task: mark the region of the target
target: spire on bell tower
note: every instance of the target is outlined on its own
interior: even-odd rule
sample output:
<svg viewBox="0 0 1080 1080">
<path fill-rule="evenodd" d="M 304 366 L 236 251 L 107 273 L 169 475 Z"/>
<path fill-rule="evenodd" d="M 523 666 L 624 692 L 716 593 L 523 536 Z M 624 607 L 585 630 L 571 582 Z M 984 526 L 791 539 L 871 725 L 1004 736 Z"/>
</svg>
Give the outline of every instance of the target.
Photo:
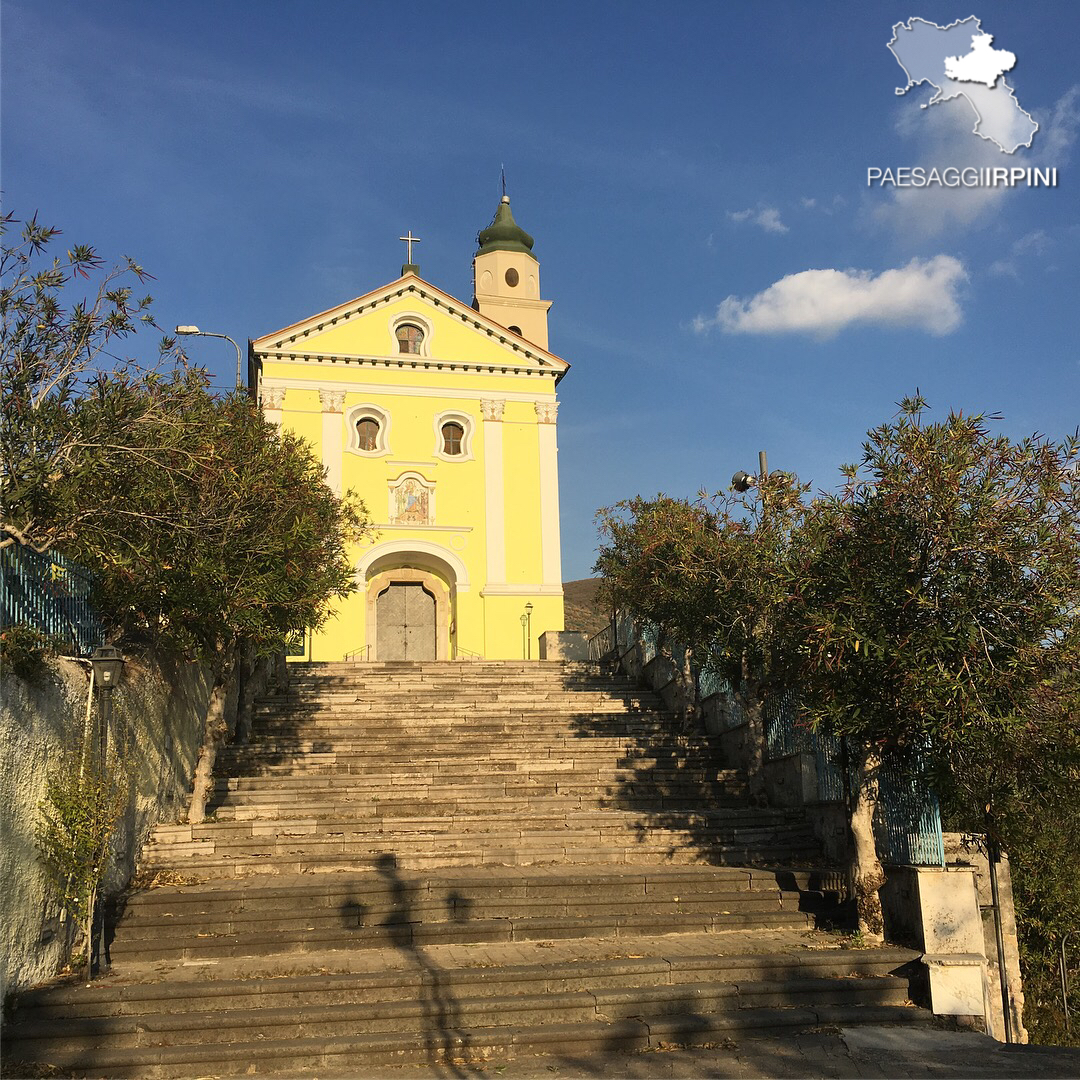
<svg viewBox="0 0 1080 1080">
<path fill-rule="evenodd" d="M 491 224 L 479 232 L 477 238 L 478 248 L 474 257 L 474 309 L 544 349 L 548 348 L 547 313 L 552 303 L 540 298 L 538 261 L 532 251 L 534 239 L 517 224 L 511 211 L 509 198 L 505 193 L 505 174 L 503 174 L 504 191 Z"/>
</svg>

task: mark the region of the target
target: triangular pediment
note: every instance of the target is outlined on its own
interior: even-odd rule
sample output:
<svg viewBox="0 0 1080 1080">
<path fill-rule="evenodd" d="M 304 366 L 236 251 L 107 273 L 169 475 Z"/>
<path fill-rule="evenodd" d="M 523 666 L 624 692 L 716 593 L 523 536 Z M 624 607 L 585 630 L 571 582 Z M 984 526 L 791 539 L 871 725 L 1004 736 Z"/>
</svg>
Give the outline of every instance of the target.
<svg viewBox="0 0 1080 1080">
<path fill-rule="evenodd" d="M 554 370 L 560 375 L 570 368 L 566 362 L 413 274 L 407 275 L 364 295 L 252 341 L 253 352 L 264 357 L 300 355 L 307 357 L 384 357 L 399 360 L 394 328 L 412 315 L 425 331 L 424 358 L 442 362 L 459 362 L 517 368 Z"/>
</svg>

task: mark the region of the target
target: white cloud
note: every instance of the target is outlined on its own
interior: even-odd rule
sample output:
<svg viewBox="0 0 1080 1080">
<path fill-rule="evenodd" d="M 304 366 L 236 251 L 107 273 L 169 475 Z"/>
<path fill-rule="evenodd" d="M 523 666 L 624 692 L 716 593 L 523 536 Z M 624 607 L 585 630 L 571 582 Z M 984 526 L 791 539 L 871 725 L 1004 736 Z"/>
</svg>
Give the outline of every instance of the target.
<svg viewBox="0 0 1080 1080">
<path fill-rule="evenodd" d="M 1041 257 L 1047 254 L 1053 246 L 1054 242 L 1043 229 L 1039 229 L 1028 233 L 1016 240 L 1010 247 L 1010 257 L 997 260 L 990 264 L 989 271 L 995 275 L 1012 277 L 1019 282 L 1020 278 L 1018 259 L 1025 256 Z"/>
<path fill-rule="evenodd" d="M 1080 85 L 1074 85 L 1055 103 L 1049 122 L 1045 125 L 1041 144 L 1036 144 L 1039 150 L 1038 163 L 1044 166 L 1061 166 L 1068 160 L 1080 126 Z"/>
<path fill-rule="evenodd" d="M 695 330 L 702 333 L 715 326 L 726 332 L 756 334 L 803 333 L 826 339 L 855 324 L 915 328 L 938 336 L 952 332 L 963 322 L 957 293 L 968 277 L 962 262 L 950 256 L 940 255 L 926 260 L 913 259 L 906 267 L 887 270 L 875 276 L 871 271 L 823 269 L 809 270 L 787 276 L 746 301 L 731 295 L 721 302 L 713 319 L 698 316 L 693 324 Z"/>
<path fill-rule="evenodd" d="M 1022 164 L 1042 168 L 1066 166 L 1080 126 L 1080 86 L 1073 86 L 1054 104 L 1048 120 L 1042 120 L 1031 150 L 1019 160 L 1005 157 L 994 143 L 971 135 L 975 116 L 965 97 L 961 96 L 926 109 L 904 107 L 897 116 L 897 133 L 916 144 L 909 163 L 929 169 L 953 166 L 977 167 Z M 890 189 L 884 201 L 874 200 L 873 219 L 909 239 L 923 240 L 958 229 L 988 224 L 997 218 L 1006 202 L 1015 199 L 1027 189 L 1019 187 L 950 188 L 946 187 Z M 996 102 L 1019 116 L 1006 95 L 999 95 Z M 1023 92 L 1017 94 L 1023 105 Z"/>
<path fill-rule="evenodd" d="M 759 226 L 766 231 L 779 234 L 787 233 L 790 229 L 780 220 L 780 211 L 772 207 L 760 207 L 734 212 L 728 212 L 728 218 L 736 223 L 749 222 Z"/>
</svg>

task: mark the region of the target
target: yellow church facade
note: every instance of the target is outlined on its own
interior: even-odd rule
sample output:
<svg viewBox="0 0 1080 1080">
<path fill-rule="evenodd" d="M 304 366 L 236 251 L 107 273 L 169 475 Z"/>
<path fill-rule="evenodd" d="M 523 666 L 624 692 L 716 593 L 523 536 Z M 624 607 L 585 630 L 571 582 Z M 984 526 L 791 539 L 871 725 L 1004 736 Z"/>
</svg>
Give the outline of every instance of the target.
<svg viewBox="0 0 1080 1080">
<path fill-rule="evenodd" d="M 369 534 L 352 550 L 357 590 L 337 603 L 324 627 L 308 635 L 303 656 L 313 660 L 537 659 L 543 633 L 563 630 L 555 389 L 569 365 L 548 350 L 547 317 L 550 302 L 542 300 L 532 238 L 515 224 L 505 195 L 490 226 L 478 235 L 472 304 L 464 303 L 423 280 L 411 258 L 393 283 L 250 342 L 250 382 L 267 419 L 303 437 L 322 459 L 328 485 L 339 494 L 351 489 L 363 499 L 373 524 Z"/>
</svg>

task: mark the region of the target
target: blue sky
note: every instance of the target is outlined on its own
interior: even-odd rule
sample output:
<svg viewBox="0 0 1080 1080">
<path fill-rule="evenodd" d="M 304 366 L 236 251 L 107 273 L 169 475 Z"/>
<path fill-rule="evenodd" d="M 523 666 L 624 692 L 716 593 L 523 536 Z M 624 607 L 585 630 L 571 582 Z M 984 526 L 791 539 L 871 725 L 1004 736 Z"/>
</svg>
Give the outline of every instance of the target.
<svg viewBox="0 0 1080 1080">
<path fill-rule="evenodd" d="M 498 4 L 226 0 L 169 4 L 2 0 L 2 179 L 5 209 L 61 226 L 65 241 L 94 243 L 110 260 L 130 253 L 151 272 L 160 324 L 194 323 L 242 342 L 368 291 L 398 276 L 406 229 L 423 238 L 414 255 L 429 282 L 468 300 L 475 233 L 493 218 L 503 163 L 517 221 L 535 236 L 554 351 L 569 361 L 559 421 L 565 579 L 588 576 L 596 552 L 595 509 L 638 493 L 688 495 L 725 486 L 736 469 L 755 470 L 758 451 L 822 489 L 835 487 L 839 464 L 857 458 L 865 430 L 893 416 L 896 400 L 920 387 L 936 411 L 1001 412 L 1006 433 L 1063 436 L 1080 424 L 1080 163 L 1075 142 L 1080 115 L 1080 5 L 1070 0 L 966 4 L 866 2 Z M 894 23 L 914 17 L 944 24 L 973 15 L 1018 62 L 1005 78 L 1040 127 L 1030 147 L 1008 155 L 970 133 L 973 117 L 963 99 L 920 110 L 933 88 L 895 95 L 907 79 L 887 47 Z M 868 190 L 867 168 L 929 165 L 1058 167 L 1057 189 Z M 228 385 L 236 358 L 227 342 L 197 339 L 188 352 Z"/>
</svg>

